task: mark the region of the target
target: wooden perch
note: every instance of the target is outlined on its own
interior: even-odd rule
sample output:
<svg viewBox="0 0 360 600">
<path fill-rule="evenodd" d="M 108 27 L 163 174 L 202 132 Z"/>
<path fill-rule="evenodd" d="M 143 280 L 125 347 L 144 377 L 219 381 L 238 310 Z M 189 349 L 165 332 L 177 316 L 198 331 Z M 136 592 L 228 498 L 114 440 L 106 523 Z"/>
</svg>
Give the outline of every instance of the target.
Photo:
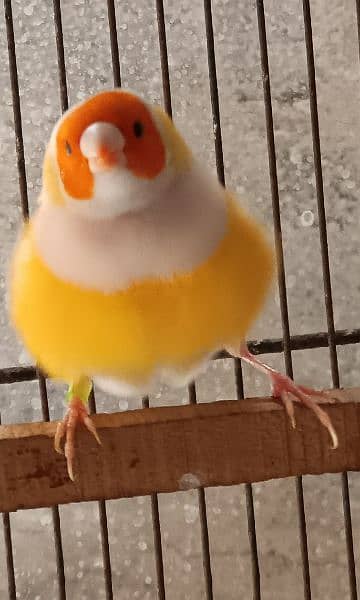
<svg viewBox="0 0 360 600">
<path fill-rule="evenodd" d="M 309 410 L 296 406 L 297 429 L 293 431 L 282 406 L 268 398 L 218 402 L 208 404 L 155 408 L 112 414 L 100 414 L 93 417 L 103 444 L 99 447 L 88 432 L 80 430 L 77 438 L 78 452 L 75 465 L 77 480 L 74 484 L 68 478 L 65 459 L 54 451 L 53 444 L 56 422 L 0 426 L 0 511 L 8 511 L 99 499 L 109 499 L 144 495 L 154 492 L 172 492 L 202 486 L 230 485 L 304 474 L 316 474 L 360 469 L 360 388 L 336 392 L 340 400 L 335 404 L 325 406 L 339 435 L 339 449 L 331 450 L 328 434 Z"/>
</svg>

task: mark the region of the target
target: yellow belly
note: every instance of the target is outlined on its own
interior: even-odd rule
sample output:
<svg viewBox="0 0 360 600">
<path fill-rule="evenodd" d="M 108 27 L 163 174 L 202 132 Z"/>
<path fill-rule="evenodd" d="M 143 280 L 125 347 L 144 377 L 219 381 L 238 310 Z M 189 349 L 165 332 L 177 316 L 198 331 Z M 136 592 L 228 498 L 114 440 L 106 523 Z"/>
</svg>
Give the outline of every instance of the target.
<svg viewBox="0 0 360 600">
<path fill-rule="evenodd" d="M 273 254 L 262 230 L 237 207 L 233 201 L 228 202 L 228 231 L 215 253 L 204 263 L 190 273 L 175 276 L 171 279 L 149 279 L 133 285 L 128 289 L 109 294 L 83 289 L 59 279 L 49 270 L 38 255 L 32 239 L 31 224 L 27 226 L 15 252 L 11 284 L 11 316 L 28 349 L 44 370 L 51 376 L 70 381 L 84 374 L 100 374 L 116 377 L 134 383 L 143 381 L 160 366 L 169 366 L 183 370 L 198 362 L 203 356 L 224 346 L 241 340 L 246 334 L 262 305 L 271 281 L 273 269 Z"/>
</svg>

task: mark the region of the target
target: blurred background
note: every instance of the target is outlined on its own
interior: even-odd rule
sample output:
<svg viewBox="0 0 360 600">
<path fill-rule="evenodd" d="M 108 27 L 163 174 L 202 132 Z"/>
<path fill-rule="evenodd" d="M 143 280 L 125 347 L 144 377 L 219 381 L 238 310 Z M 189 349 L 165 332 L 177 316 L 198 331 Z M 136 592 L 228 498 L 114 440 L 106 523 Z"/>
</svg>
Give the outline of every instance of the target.
<svg viewBox="0 0 360 600">
<path fill-rule="evenodd" d="M 326 327 L 307 78 L 302 7 L 300 0 L 269 0 L 265 3 L 291 334 L 326 331 Z M 336 329 L 359 328 L 360 273 L 358 188 L 360 178 L 358 141 L 360 132 L 359 90 L 360 76 L 355 2 L 336 0 L 312 0 L 312 11 L 324 182 Z M 256 7 L 252 0 L 213 0 L 213 12 L 226 182 L 238 194 L 244 205 L 273 230 Z M 13 0 L 13 9 L 30 207 L 35 207 L 41 184 L 41 166 L 46 142 L 60 113 L 58 75 L 52 4 L 49 0 Z M 215 170 L 215 165 L 203 3 L 199 0 L 167 0 L 165 11 L 174 120 L 197 155 Z M 253 485 L 263 600 L 302 600 L 303 590 L 295 488 L 293 479 Z M 4 13 L 0 17 L 0 367 L 32 364 L 9 325 L 6 303 L 6 277 L 10 254 L 21 225 L 20 204 Z M 304 484 L 313 598 L 321 600 L 350 599 L 341 493 L 340 476 L 304 477 Z M 253 598 L 244 487 L 207 489 L 206 493 L 215 599 L 246 600 Z M 97 91 L 113 85 L 106 0 L 62 0 L 62 13 L 69 99 L 70 105 Z M 107 502 L 115 599 L 157 599 L 150 503 L 148 497 Z M 167 597 L 172 600 L 205 598 L 198 503 L 196 491 L 159 496 Z M 163 103 L 155 2 L 118 0 L 116 4 L 122 85 L 144 95 L 150 102 Z M 56 571 L 51 511 L 44 509 L 17 513 L 11 516 L 17 591 L 20 600 L 55 600 L 57 596 Z M 60 507 L 68 598 L 76 600 L 95 600 L 105 598 L 97 503 Z M 0 407 L 2 423 L 42 420 L 37 382 L 0 386 Z M 197 383 L 198 402 L 236 398 L 233 363 L 229 360 L 213 362 Z M 322 387 L 332 386 L 328 348 L 293 352 L 294 374 L 301 383 Z M 275 284 L 273 295 L 251 334 L 252 339 L 282 337 L 278 292 Z M 359 386 L 360 348 L 347 345 L 338 349 L 342 386 Z M 357 473 L 350 476 L 355 552 L 359 560 L 360 512 L 360 483 Z M 245 368 L 245 391 L 247 396 L 268 394 L 267 382 L 253 370 Z M 175 392 L 163 389 L 150 399 L 151 405 L 188 403 L 187 389 Z M 99 393 L 97 399 L 98 411 L 110 412 L 141 406 Z M 52 383 L 48 384 L 51 418 L 62 417 L 64 389 Z M 5 549 L 0 537 L 0 597 L 7 595 Z M 266 357 L 272 365 L 284 370 L 282 355 Z"/>
</svg>

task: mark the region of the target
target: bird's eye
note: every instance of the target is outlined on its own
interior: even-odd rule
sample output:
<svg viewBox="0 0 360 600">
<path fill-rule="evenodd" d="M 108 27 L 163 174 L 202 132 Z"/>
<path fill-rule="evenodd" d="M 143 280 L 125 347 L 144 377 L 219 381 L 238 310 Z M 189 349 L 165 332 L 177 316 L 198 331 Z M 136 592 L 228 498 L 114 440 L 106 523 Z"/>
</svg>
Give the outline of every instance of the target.
<svg viewBox="0 0 360 600">
<path fill-rule="evenodd" d="M 67 155 L 71 155 L 72 154 L 72 150 L 71 146 L 67 140 L 65 143 L 65 147 L 66 153 Z"/>
<path fill-rule="evenodd" d="M 133 130 L 135 137 L 140 138 L 142 137 L 144 132 L 144 128 L 143 124 L 139 121 L 135 121 L 133 125 Z"/>
</svg>

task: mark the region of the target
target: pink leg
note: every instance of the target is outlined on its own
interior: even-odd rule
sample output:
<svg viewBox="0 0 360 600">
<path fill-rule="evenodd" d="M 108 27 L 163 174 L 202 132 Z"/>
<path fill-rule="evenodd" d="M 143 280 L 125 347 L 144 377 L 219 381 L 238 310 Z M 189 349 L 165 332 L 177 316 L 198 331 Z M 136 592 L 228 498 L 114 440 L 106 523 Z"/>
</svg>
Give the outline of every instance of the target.
<svg viewBox="0 0 360 600">
<path fill-rule="evenodd" d="M 293 405 L 293 401 L 299 402 L 314 412 L 318 419 L 329 432 L 332 442 L 332 447 L 335 449 L 338 445 L 338 438 L 329 416 L 319 405 L 320 402 L 332 402 L 333 400 L 328 392 L 312 390 L 311 388 L 296 385 L 290 378 L 276 371 L 267 365 L 261 362 L 257 357 L 250 353 L 245 343 L 243 343 L 238 351 L 229 350 L 230 353 L 243 360 L 268 376 L 271 382 L 273 396 L 280 399 L 283 403 L 294 429 L 296 425 Z M 317 402 L 312 399 L 315 395 Z"/>
<path fill-rule="evenodd" d="M 89 416 L 87 408 L 83 402 L 75 397 L 69 402 L 69 407 L 63 421 L 58 424 L 55 436 L 54 445 L 56 452 L 63 453 L 61 446 L 62 439 L 65 438 L 64 452 L 67 462 L 68 473 L 71 480 L 75 479 L 73 466 L 75 455 L 75 438 L 76 428 L 79 422 L 85 426 L 95 438 L 98 443 L 101 444 L 101 442 L 93 422 Z"/>
</svg>

